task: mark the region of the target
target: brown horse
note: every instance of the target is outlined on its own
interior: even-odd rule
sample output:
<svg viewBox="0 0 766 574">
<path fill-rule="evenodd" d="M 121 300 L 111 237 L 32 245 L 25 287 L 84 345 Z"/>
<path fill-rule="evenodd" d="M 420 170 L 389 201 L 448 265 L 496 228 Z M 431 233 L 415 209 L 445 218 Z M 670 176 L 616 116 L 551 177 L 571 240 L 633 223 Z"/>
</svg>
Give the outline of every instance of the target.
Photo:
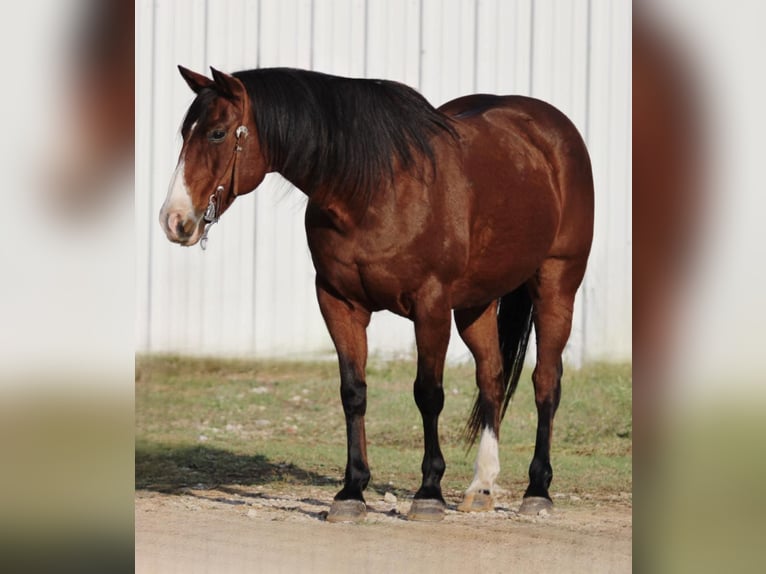
<svg viewBox="0 0 766 574">
<path fill-rule="evenodd" d="M 182 126 L 183 148 L 159 219 L 168 239 L 186 246 L 197 243 L 237 196 L 257 188 L 267 172 L 278 172 L 309 196 L 304 223 L 315 268 L 318 303 L 339 356 L 341 397 L 347 426 L 347 463 L 343 488 L 335 497 L 327 520 L 358 521 L 366 515 L 363 492 L 370 478 L 365 438 L 367 327 L 373 311 L 386 309 L 414 321 L 418 360 L 413 392 L 424 426 L 423 478 L 408 517 L 436 521 L 444 516 L 445 505 L 440 484 L 446 465 L 439 445 L 438 420 L 444 401 L 442 379 L 453 314 L 461 337 L 475 357 L 478 395 L 466 429 L 470 440 L 480 439 L 474 477 L 458 510 L 477 511 L 493 509 L 492 491 L 499 471 L 498 440 L 500 422 L 518 381 L 532 322 L 537 336 L 537 362 L 532 376 L 538 413 L 536 444 L 521 512 L 535 513 L 552 505 L 548 490 L 553 475 L 549 457 L 553 420 L 560 400 L 563 350 L 570 333 L 575 294 L 584 274 L 592 238 L 593 186 L 589 155 L 577 130 L 563 114 L 544 102 L 520 96 L 469 95 L 450 102 L 436 110 L 413 89 L 390 81 L 351 79 L 292 69 L 263 69 L 227 74 L 212 69 L 212 79 L 180 67 L 181 74 L 196 95 Z"/>
</svg>

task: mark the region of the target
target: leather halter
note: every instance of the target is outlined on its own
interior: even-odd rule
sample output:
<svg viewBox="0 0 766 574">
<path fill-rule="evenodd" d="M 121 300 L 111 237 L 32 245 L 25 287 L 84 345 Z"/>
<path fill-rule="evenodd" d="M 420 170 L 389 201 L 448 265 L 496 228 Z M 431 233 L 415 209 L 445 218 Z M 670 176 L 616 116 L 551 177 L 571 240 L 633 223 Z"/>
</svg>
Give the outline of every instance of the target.
<svg viewBox="0 0 766 574">
<path fill-rule="evenodd" d="M 208 232 L 211 226 L 217 222 L 223 210 L 220 206 L 224 205 L 223 201 L 225 186 L 219 183 L 210 196 L 206 210 L 203 216 L 205 222 L 205 226 L 200 241 L 200 246 L 202 250 L 206 249 Z M 227 166 L 224 172 L 224 179 L 230 171 L 230 193 L 236 198 L 238 194 L 238 179 L 237 160 L 244 148 L 240 144 L 240 138 L 246 138 L 250 132 L 245 125 L 240 125 L 235 132 L 236 140 L 234 150 Z"/>
</svg>

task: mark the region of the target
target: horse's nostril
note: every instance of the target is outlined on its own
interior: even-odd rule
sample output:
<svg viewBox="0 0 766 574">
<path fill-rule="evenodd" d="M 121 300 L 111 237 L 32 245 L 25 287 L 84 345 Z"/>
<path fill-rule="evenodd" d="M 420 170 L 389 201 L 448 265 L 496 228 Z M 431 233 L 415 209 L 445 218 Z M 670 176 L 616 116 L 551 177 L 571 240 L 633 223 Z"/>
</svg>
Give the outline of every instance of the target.
<svg viewBox="0 0 766 574">
<path fill-rule="evenodd" d="M 175 239 L 180 240 L 187 239 L 191 234 L 191 230 L 186 229 L 190 226 L 190 221 L 183 217 L 180 213 L 175 212 L 169 214 L 166 221 L 169 232 L 175 236 Z"/>
</svg>

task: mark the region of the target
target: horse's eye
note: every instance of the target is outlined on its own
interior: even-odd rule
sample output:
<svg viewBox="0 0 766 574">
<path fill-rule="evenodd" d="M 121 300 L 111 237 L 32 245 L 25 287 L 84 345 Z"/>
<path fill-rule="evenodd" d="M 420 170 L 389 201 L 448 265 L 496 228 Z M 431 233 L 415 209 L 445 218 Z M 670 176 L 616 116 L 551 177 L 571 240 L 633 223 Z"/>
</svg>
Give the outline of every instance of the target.
<svg viewBox="0 0 766 574">
<path fill-rule="evenodd" d="M 210 141 L 215 142 L 220 142 L 225 138 L 226 134 L 227 133 L 223 130 L 217 130 L 219 129 L 211 131 L 208 137 Z"/>
</svg>

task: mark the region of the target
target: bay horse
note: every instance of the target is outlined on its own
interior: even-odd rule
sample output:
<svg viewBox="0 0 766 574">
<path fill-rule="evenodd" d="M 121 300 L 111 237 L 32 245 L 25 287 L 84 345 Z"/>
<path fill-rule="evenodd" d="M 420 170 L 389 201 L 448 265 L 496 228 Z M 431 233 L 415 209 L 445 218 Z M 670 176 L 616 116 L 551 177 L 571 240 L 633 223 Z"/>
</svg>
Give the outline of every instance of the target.
<svg viewBox="0 0 766 574">
<path fill-rule="evenodd" d="M 494 509 L 493 492 L 500 468 L 498 454 L 499 425 L 518 382 L 532 324 L 536 334 L 537 358 L 532 377 L 538 416 L 536 443 L 520 512 L 534 514 L 553 507 L 548 490 L 553 476 L 550 455 L 553 421 L 561 396 L 562 353 L 570 333 L 575 295 L 584 274 L 592 240 L 593 186 L 589 154 L 577 129 L 564 114 L 544 102 L 526 97 L 479 94 L 461 97 L 435 109 L 417 91 L 393 81 L 347 78 L 288 68 L 259 69 L 227 74 L 212 68 L 212 79 L 179 66 L 180 74 L 196 95 L 181 126 L 183 145 L 159 220 L 169 240 L 187 246 L 206 242 L 208 230 L 239 196 L 255 189 L 269 172 L 278 172 L 308 196 L 304 225 L 316 275 L 317 300 L 338 355 L 341 397 L 347 432 L 347 459 L 343 487 L 335 497 L 327 517 L 329 521 L 361 521 L 367 516 L 363 493 L 370 479 L 365 437 L 367 326 L 374 311 L 388 310 L 413 320 L 418 354 L 413 396 L 422 417 L 424 436 L 422 480 L 407 517 L 414 520 L 440 520 L 446 507 L 440 486 L 446 464 L 439 445 L 438 420 L 445 401 L 442 381 L 452 319 L 475 360 L 478 394 L 465 430 L 471 443 L 480 437 L 474 476 L 457 510 L 482 511 Z"/>
</svg>

